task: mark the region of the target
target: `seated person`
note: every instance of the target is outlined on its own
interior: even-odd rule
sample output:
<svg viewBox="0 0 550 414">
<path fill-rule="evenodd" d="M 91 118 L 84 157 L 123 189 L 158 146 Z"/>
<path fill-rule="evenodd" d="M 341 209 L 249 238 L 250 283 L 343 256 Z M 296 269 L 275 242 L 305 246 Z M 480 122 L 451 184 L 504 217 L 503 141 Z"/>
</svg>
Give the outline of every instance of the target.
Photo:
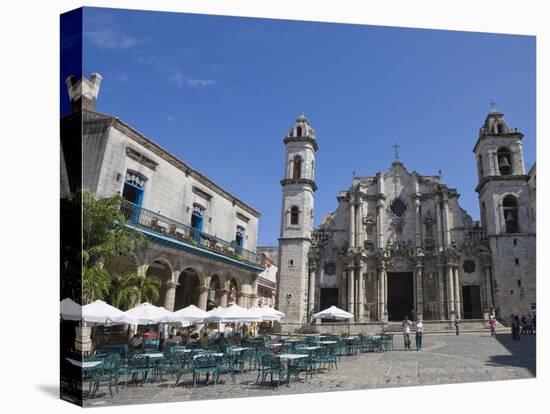
<svg viewBox="0 0 550 414">
<path fill-rule="evenodd" d="M 130 342 L 131 347 L 132 351 L 138 350 L 139 349 L 143 350 L 143 346 L 144 342 L 141 333 L 136 333 L 132 338 Z"/>
<path fill-rule="evenodd" d="M 199 343 L 202 348 L 205 349 L 208 347 L 209 343 L 209 338 L 207 332 L 204 332 L 202 336 L 199 340 Z"/>
<path fill-rule="evenodd" d="M 233 346 L 240 345 L 240 335 L 236 333 L 231 336 L 231 343 Z"/>
</svg>

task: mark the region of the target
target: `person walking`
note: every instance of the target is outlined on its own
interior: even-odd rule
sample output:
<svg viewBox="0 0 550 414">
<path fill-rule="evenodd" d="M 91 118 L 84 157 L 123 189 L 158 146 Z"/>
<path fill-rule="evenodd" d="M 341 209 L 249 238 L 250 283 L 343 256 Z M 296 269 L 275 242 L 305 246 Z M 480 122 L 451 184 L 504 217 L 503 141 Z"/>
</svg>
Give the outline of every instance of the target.
<svg viewBox="0 0 550 414">
<path fill-rule="evenodd" d="M 533 318 L 531 314 L 529 313 L 526 318 L 527 330 L 527 334 L 532 335 L 533 333 Z"/>
<path fill-rule="evenodd" d="M 454 325 L 455 325 L 456 334 L 458 337 L 459 333 L 459 328 L 460 320 L 458 316 L 455 319 Z"/>
<path fill-rule="evenodd" d="M 416 333 L 415 337 L 416 343 L 416 348 L 418 352 L 422 347 L 423 326 L 421 319 L 418 319 L 415 326 L 416 328 Z"/>
<path fill-rule="evenodd" d="M 408 318 L 408 316 L 404 316 L 406 317 L 402 323 L 404 335 L 404 344 L 405 350 L 411 350 L 410 347 L 410 342 L 411 344 L 410 338 L 410 334 L 412 323 Z"/>
<path fill-rule="evenodd" d="M 496 336 L 497 321 L 496 316 L 497 315 L 492 315 L 490 318 L 490 324 L 491 334 L 492 336 Z"/>
<path fill-rule="evenodd" d="M 520 320 L 518 315 L 511 314 L 511 324 L 512 336 L 514 340 L 520 340 Z"/>
</svg>

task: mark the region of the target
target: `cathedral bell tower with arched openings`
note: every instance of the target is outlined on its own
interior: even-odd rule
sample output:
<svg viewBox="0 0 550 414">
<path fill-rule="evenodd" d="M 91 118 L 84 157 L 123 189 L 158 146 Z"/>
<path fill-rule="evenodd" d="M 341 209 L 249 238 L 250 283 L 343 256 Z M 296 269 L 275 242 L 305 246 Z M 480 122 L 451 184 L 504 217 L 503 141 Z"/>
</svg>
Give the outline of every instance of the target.
<svg viewBox="0 0 550 414">
<path fill-rule="evenodd" d="M 284 139 L 285 153 L 284 177 L 281 181 L 282 189 L 282 200 L 281 223 L 279 243 L 279 261 L 277 283 L 277 308 L 286 314 L 282 324 L 282 330 L 292 330 L 309 321 L 307 312 L 308 306 L 308 276 L 313 270 L 308 268 L 308 256 L 312 240 L 313 221 L 314 193 L 317 189 L 315 182 L 315 154 L 318 149 L 314 129 L 310 126 L 306 117 L 302 114 L 296 120 L 294 127 L 290 129 Z"/>
<path fill-rule="evenodd" d="M 529 178 L 526 174 L 521 141 L 524 135 L 508 126 L 502 114 L 493 107 L 488 114 L 480 130 L 478 139 L 473 150 L 476 157 L 478 176 L 478 184 L 476 188 L 479 200 L 481 225 L 486 233 L 492 258 L 491 263 L 487 263 L 485 269 L 488 288 L 489 301 L 500 318 L 509 319 L 511 314 L 525 313 L 536 300 L 535 290 L 536 274 L 535 264 L 536 242 L 534 223 L 529 206 Z"/>
</svg>

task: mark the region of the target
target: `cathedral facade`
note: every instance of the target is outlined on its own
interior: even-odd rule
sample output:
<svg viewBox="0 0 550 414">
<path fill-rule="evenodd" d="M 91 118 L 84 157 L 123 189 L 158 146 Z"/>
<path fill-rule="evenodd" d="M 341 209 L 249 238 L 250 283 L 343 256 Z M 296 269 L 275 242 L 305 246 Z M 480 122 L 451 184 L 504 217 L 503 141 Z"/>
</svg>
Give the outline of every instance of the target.
<svg viewBox="0 0 550 414">
<path fill-rule="evenodd" d="M 338 206 L 334 213 L 326 214 L 318 228 L 313 227 L 314 195 L 317 189 L 315 181 L 315 155 L 318 148 L 314 130 L 302 114 L 284 139 L 286 151 L 279 247 L 278 290 L 278 308 L 287 314 L 282 329 L 291 330 L 313 323 L 313 314 L 334 305 L 354 314 L 353 322 L 385 324 L 408 317 L 432 321 L 451 321 L 455 319 L 483 321 L 493 314 L 503 322 L 513 313 L 528 313 L 534 308 L 536 300 L 534 170 L 526 174 L 521 141 L 524 135 L 507 125 L 502 114 L 493 108 L 487 116 L 473 149 L 478 170 L 477 190 L 480 206 L 480 221 L 474 221 L 459 203 L 459 192 L 444 182 L 441 175 L 424 175 L 407 169 L 397 156 L 387 171 L 370 176 L 354 176 L 350 188 L 337 194 Z"/>
</svg>

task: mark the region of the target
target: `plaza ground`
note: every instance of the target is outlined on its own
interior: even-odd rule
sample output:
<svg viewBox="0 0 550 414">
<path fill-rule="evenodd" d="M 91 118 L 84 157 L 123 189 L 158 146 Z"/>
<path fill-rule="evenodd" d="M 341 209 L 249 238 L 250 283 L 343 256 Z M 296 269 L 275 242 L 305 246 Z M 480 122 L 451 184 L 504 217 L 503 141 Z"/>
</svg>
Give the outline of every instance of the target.
<svg viewBox="0 0 550 414">
<path fill-rule="evenodd" d="M 424 336 L 424 348 L 420 351 L 404 351 L 401 334 L 394 337 L 394 351 L 361 354 L 340 358 L 337 370 L 325 371 L 315 375 L 306 382 L 291 381 L 290 386 L 255 385 L 256 374 L 254 370 L 238 375 L 233 385 L 228 374 L 220 376 L 223 383 L 215 385 L 202 384 L 193 389 L 191 382 L 191 374 L 184 376 L 177 387 L 172 386 L 174 382 L 169 375 L 166 382 L 120 388 L 120 393 L 111 398 L 108 393 L 108 387 L 103 385 L 97 397 L 84 400 L 84 406 L 95 407 L 114 405 L 154 403 L 209 399 L 268 396 L 290 394 L 352 390 L 407 386 L 444 384 L 534 378 L 536 374 L 536 336 L 522 336 L 521 341 L 513 341 L 510 334 L 500 334 L 494 339 L 487 333 L 465 333 L 458 336 L 447 334 L 429 334 Z M 414 337 L 411 344 L 414 350 Z"/>
</svg>

